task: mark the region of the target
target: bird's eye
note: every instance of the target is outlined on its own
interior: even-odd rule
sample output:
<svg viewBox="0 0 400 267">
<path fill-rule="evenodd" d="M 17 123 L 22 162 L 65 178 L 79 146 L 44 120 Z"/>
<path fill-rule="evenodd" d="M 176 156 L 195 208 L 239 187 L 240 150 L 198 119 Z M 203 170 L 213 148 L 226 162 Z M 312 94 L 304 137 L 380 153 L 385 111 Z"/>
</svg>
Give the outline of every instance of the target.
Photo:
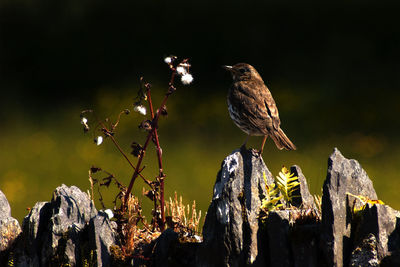
<svg viewBox="0 0 400 267">
<path fill-rule="evenodd" d="M 242 72 L 242 74 L 246 72 L 246 69 L 245 68 L 240 68 L 239 70 L 241 74 Z"/>
</svg>

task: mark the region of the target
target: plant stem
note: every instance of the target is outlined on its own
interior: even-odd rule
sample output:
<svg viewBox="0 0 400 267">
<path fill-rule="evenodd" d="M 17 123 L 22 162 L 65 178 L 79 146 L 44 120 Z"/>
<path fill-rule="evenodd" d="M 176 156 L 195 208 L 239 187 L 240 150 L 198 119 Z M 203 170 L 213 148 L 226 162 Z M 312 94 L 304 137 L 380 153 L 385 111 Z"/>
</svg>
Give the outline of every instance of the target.
<svg viewBox="0 0 400 267">
<path fill-rule="evenodd" d="M 160 116 L 161 112 L 165 105 L 168 99 L 169 95 L 171 95 L 175 89 L 173 85 L 176 69 L 171 67 L 172 72 L 171 79 L 170 79 L 168 92 L 165 95 L 159 108 L 152 121 L 152 128 L 148 134 L 135 169 L 125 195 L 123 203 L 123 208 L 125 208 L 129 195 L 132 189 L 134 183 L 138 175 L 138 171 L 143 159 L 148 145 L 151 138 L 156 130 L 158 126 L 158 120 Z M 164 201 L 164 182 L 163 177 L 160 177 L 160 192 L 161 204 L 162 208 L 161 211 L 163 215 L 164 213 L 163 208 L 165 204 Z M 161 154 L 161 150 L 159 150 L 158 154 Z M 162 172 L 162 167 L 161 170 Z"/>
<path fill-rule="evenodd" d="M 162 152 L 159 141 L 157 128 L 155 128 L 154 133 L 155 142 L 157 153 L 158 162 L 159 168 L 160 190 L 160 201 L 161 217 L 161 221 L 160 230 L 163 231 L 165 227 L 165 217 L 164 204 L 165 206 L 164 199 L 164 180 L 165 174 L 163 173 L 162 160 Z M 154 114 L 153 107 L 151 99 L 151 95 L 150 88 L 148 85 L 147 90 L 147 98 L 148 98 L 151 115 L 151 118 L 154 119 Z M 155 201 L 157 201 L 157 197 L 155 197 Z M 157 207 L 157 205 L 155 205 L 155 210 Z"/>
<path fill-rule="evenodd" d="M 97 120 L 103 129 L 104 132 L 106 136 L 110 137 L 115 146 L 127 161 L 132 168 L 136 171 L 136 169 L 133 165 L 131 161 L 129 159 L 126 154 L 122 149 L 114 137 L 110 132 L 110 131 L 102 121 L 97 118 L 97 116 L 95 116 Z M 149 181 L 139 172 L 140 177 L 144 180 L 145 183 L 152 187 L 151 182 Z M 119 121 L 119 117 L 118 119 L 118 120 L 114 127 L 118 124 Z M 119 116 L 120 118 L 121 113 L 120 112 Z"/>
<path fill-rule="evenodd" d="M 153 132 L 153 128 L 149 133 L 146 140 L 142 150 L 139 156 L 139 158 L 133 174 L 129 185 L 126 192 L 122 206 L 124 210 L 128 199 L 129 195 L 132 189 L 134 182 L 136 179 L 139 173 L 140 166 L 145 155 L 145 152 L 152 135 Z"/>
<path fill-rule="evenodd" d="M 110 136 L 109 136 L 114 144 L 120 152 L 128 162 L 133 169 L 136 170 L 132 163 L 129 159 L 126 154 L 119 145 L 115 139 L 111 134 Z M 141 178 L 142 178 L 145 183 L 152 187 L 151 182 L 146 179 L 139 171 L 138 173 Z"/>
</svg>

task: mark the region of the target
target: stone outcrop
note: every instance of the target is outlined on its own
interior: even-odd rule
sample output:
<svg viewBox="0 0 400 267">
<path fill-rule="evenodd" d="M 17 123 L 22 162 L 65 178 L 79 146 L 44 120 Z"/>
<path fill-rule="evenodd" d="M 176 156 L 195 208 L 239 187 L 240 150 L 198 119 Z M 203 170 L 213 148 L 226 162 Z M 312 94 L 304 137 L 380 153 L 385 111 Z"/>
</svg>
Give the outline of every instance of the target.
<svg viewBox="0 0 400 267">
<path fill-rule="evenodd" d="M 258 153 L 242 148 L 233 152 L 223 161 L 214 186 L 213 197 L 203 226 L 203 243 L 186 242 L 171 229 L 164 231 L 151 245 L 146 257 L 134 257 L 131 262 L 117 263 L 121 266 L 141 266 L 145 264 L 156 266 L 303 266 L 311 267 L 340 266 L 400 266 L 400 213 L 390 207 L 379 202 L 371 180 L 357 161 L 346 159 L 336 148 L 329 158 L 327 177 L 323 187 L 322 206 L 317 205 L 309 191 L 306 179 L 299 166 L 292 166 L 289 170 L 297 176 L 300 184 L 290 206 L 286 209 L 268 211 L 267 216 L 260 218 L 260 206 L 267 193 L 264 175 L 269 187 L 275 180 Z M 51 202 L 37 202 L 22 223 L 22 233 L 17 221 L 11 217 L 10 205 L 4 195 L 0 190 L 0 265 L 10 262 L 16 266 L 80 266 L 84 263 L 100 266 L 112 266 L 110 248 L 117 243 L 116 225 L 105 212 L 97 211 L 89 197 L 74 186 L 69 187 L 62 185 L 55 190 Z"/>
<path fill-rule="evenodd" d="M 8 201 L 2 191 L 0 191 L 0 263 L 6 259 L 7 250 L 11 249 L 21 231 L 21 228 L 17 220 L 11 216 L 11 209 Z"/>
<path fill-rule="evenodd" d="M 251 264 L 261 265 L 265 265 L 265 259 L 262 252 L 262 241 L 259 234 L 259 220 L 258 218 L 261 201 L 266 194 L 265 184 L 263 174 L 265 174 L 267 181 L 272 182 L 273 180 L 272 176 L 259 154 L 251 150 L 242 149 L 235 151 L 224 160 L 214 186 L 214 191 L 212 201 L 208 210 L 203 229 L 203 243 L 199 250 L 197 261 L 197 266 L 243 266 Z"/>
<path fill-rule="evenodd" d="M 378 199 L 372 183 L 368 176 L 359 163 L 355 160 L 349 160 L 344 157 L 336 147 L 328 160 L 328 170 L 327 177 L 323 185 L 322 208 L 322 239 L 324 251 L 326 258 L 330 261 L 329 265 L 341 267 L 348 265 L 351 250 L 352 216 L 351 210 L 353 209 L 354 197 L 348 194 L 359 195 L 372 199 Z M 357 207 L 360 207 L 360 203 L 356 201 Z"/>
<path fill-rule="evenodd" d="M 115 243 L 115 223 L 111 222 L 108 217 L 104 212 L 98 212 L 86 193 L 74 186 L 69 187 L 62 185 L 54 191 L 52 200 L 49 202 L 38 202 L 24 219 L 22 228 L 23 230 L 16 243 L 12 253 L 7 257 L 17 266 L 56 266 L 67 265 L 72 266 L 81 265 L 84 260 L 91 257 L 92 262 L 97 262 L 97 266 L 109 266 L 110 260 L 110 253 L 109 246 Z"/>
</svg>

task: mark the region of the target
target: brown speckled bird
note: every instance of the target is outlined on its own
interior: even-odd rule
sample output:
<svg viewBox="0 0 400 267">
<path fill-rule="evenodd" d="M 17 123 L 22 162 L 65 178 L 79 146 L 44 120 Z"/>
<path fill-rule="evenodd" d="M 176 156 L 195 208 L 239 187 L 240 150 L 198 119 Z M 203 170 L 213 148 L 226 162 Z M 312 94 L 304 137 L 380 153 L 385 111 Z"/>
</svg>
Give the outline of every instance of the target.
<svg viewBox="0 0 400 267">
<path fill-rule="evenodd" d="M 278 110 L 275 102 L 268 88 L 255 68 L 248 64 L 244 63 L 239 63 L 232 66 L 223 66 L 232 74 L 233 82 L 227 95 L 228 108 L 230 116 L 234 122 L 239 128 L 250 136 L 264 136 L 260 151 L 262 153 L 265 142 L 268 136 L 272 138 L 278 149 L 282 150 L 284 148 L 288 150 L 296 150 L 295 146 L 284 133 L 280 127 L 280 120 Z M 245 144 L 247 143 L 247 136 Z"/>
</svg>

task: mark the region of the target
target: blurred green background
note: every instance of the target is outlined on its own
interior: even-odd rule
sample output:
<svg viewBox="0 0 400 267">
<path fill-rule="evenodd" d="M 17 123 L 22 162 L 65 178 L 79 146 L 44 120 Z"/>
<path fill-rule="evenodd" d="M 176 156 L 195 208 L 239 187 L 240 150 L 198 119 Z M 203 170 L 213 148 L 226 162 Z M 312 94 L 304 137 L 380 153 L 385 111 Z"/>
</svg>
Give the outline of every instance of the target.
<svg viewBox="0 0 400 267">
<path fill-rule="evenodd" d="M 85 191 L 89 189 L 88 170 L 94 164 L 116 175 L 126 185 L 133 171 L 108 140 L 98 147 L 93 142 L 93 133 L 83 134 L 79 116 L 81 109 L 93 108 L 100 118 L 108 117 L 113 120 L 122 109 L 131 108 L 139 86 L 138 78 L 142 75 L 153 85 L 154 103 L 158 106 L 167 87 L 170 73 L 162 58 L 170 54 L 190 58 L 194 83 L 188 87 L 177 83 L 177 90 L 167 102 L 169 116 L 161 119 L 159 134 L 164 157 L 167 196 L 172 196 L 175 190 L 188 203 L 195 199 L 204 216 L 212 195 L 213 185 L 222 160 L 244 142 L 245 136 L 230 120 L 226 105 L 226 96 L 231 80 L 220 65 L 246 62 L 255 66 L 269 86 L 278 106 L 284 131 L 298 147 L 297 151 L 279 151 L 269 139 L 263 157 L 273 175 L 277 175 L 282 166 L 299 165 L 308 179 L 311 192 L 319 194 L 326 175 L 327 159 L 335 146 L 346 156 L 359 161 L 372 179 L 380 199 L 396 209 L 400 209 L 398 169 L 400 158 L 400 143 L 398 137 L 400 104 L 400 30 L 398 26 L 399 7 L 396 2 L 352 1 L 330 1 L 319 4 L 305 1 L 156 1 L 98 1 L 2 0 L 0 4 L 0 84 L 1 88 L 0 129 L 0 188 L 6 195 L 12 207 L 12 215 L 21 220 L 36 202 L 50 200 L 53 190 L 61 184 L 76 185 Z M 136 112 L 122 118 L 115 137 L 129 154 L 131 141 L 144 142 L 145 136 L 137 127 L 143 117 Z M 158 174 L 154 146 L 150 146 L 146 159 L 145 175 L 151 179 Z M 110 208 L 115 190 L 102 190 Z M 263 138 L 251 137 L 248 145 L 258 148 Z M 139 196 L 144 185 L 138 178 L 134 189 Z M 142 202 L 148 210 L 151 205 L 145 198 Z"/>
</svg>

